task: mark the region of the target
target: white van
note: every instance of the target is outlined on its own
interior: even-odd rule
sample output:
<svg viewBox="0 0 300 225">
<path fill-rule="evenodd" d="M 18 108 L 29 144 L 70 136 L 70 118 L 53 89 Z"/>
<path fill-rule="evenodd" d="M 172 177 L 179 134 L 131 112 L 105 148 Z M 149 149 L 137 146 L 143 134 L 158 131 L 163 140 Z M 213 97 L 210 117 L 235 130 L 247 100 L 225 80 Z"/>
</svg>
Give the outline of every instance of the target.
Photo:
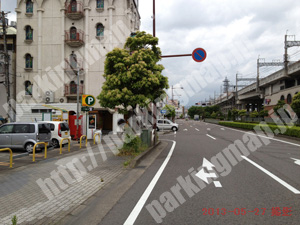
<svg viewBox="0 0 300 225">
<path fill-rule="evenodd" d="M 52 137 L 51 141 L 52 145 L 56 148 L 60 147 L 60 143 L 63 138 L 69 138 L 71 141 L 70 131 L 69 127 L 67 123 L 62 121 L 43 121 L 43 123 L 48 123 L 50 126 Z M 68 140 L 64 140 L 63 143 L 64 144 L 68 144 Z"/>
</svg>

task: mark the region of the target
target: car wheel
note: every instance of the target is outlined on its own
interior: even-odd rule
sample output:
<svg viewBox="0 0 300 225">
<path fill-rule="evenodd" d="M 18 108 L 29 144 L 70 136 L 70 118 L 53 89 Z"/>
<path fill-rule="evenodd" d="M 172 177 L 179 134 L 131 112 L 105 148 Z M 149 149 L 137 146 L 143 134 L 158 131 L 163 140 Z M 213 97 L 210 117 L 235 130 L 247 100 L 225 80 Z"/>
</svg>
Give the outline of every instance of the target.
<svg viewBox="0 0 300 225">
<path fill-rule="evenodd" d="M 25 146 L 25 151 L 29 153 L 32 153 L 33 151 L 34 144 L 32 143 L 27 143 Z"/>
<path fill-rule="evenodd" d="M 156 131 L 159 131 L 159 129 L 160 128 L 156 127 Z"/>
<path fill-rule="evenodd" d="M 55 149 L 56 148 L 60 147 L 59 141 L 56 139 L 52 139 L 52 147 L 53 145 Z"/>
<path fill-rule="evenodd" d="M 172 127 L 172 131 L 177 131 L 179 129 L 176 127 Z"/>
</svg>

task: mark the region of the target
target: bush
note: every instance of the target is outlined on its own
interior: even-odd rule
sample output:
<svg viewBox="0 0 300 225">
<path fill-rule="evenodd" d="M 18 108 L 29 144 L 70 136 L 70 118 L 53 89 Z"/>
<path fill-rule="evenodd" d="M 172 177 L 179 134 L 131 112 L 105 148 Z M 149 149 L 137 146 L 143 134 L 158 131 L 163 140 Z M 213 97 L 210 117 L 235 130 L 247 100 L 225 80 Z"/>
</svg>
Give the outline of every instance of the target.
<svg viewBox="0 0 300 225">
<path fill-rule="evenodd" d="M 300 138 L 300 127 L 295 126 L 291 127 L 285 126 L 278 126 L 275 124 L 261 124 L 249 123 L 231 122 L 226 122 L 220 121 L 219 124 L 225 126 L 237 128 L 240 128 L 249 130 L 253 130 L 254 128 L 254 127 L 258 126 L 262 127 L 267 126 L 274 132 L 276 130 L 286 129 L 287 130 L 283 133 L 282 134 L 289 136 L 296 137 Z"/>
<path fill-rule="evenodd" d="M 141 138 L 137 136 L 133 138 L 129 138 L 131 137 L 127 134 L 126 133 L 125 141 L 123 145 L 122 149 L 120 149 L 120 155 L 134 155 L 138 154 L 142 150 L 144 146 L 142 144 Z"/>
</svg>

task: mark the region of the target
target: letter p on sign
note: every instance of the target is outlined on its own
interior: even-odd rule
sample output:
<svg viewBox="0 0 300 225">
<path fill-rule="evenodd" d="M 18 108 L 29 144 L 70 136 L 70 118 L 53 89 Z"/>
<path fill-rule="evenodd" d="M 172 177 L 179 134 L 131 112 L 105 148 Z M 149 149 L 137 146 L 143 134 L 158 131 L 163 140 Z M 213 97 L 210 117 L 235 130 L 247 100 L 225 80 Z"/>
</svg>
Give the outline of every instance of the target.
<svg viewBox="0 0 300 225">
<path fill-rule="evenodd" d="M 90 107 L 95 105 L 96 101 L 94 96 L 90 95 L 82 95 L 82 106 L 90 106 Z"/>
</svg>

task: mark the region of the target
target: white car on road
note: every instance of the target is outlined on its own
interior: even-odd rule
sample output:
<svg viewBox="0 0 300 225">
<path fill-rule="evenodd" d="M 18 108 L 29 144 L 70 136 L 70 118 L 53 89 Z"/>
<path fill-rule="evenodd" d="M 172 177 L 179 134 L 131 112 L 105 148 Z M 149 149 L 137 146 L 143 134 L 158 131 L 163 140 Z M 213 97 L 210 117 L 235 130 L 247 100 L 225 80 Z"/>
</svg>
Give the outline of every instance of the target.
<svg viewBox="0 0 300 225">
<path fill-rule="evenodd" d="M 162 130 L 169 130 L 176 131 L 178 130 L 178 126 L 180 126 L 176 123 L 173 123 L 173 122 L 167 119 L 158 119 L 157 122 L 157 131 Z"/>
</svg>

